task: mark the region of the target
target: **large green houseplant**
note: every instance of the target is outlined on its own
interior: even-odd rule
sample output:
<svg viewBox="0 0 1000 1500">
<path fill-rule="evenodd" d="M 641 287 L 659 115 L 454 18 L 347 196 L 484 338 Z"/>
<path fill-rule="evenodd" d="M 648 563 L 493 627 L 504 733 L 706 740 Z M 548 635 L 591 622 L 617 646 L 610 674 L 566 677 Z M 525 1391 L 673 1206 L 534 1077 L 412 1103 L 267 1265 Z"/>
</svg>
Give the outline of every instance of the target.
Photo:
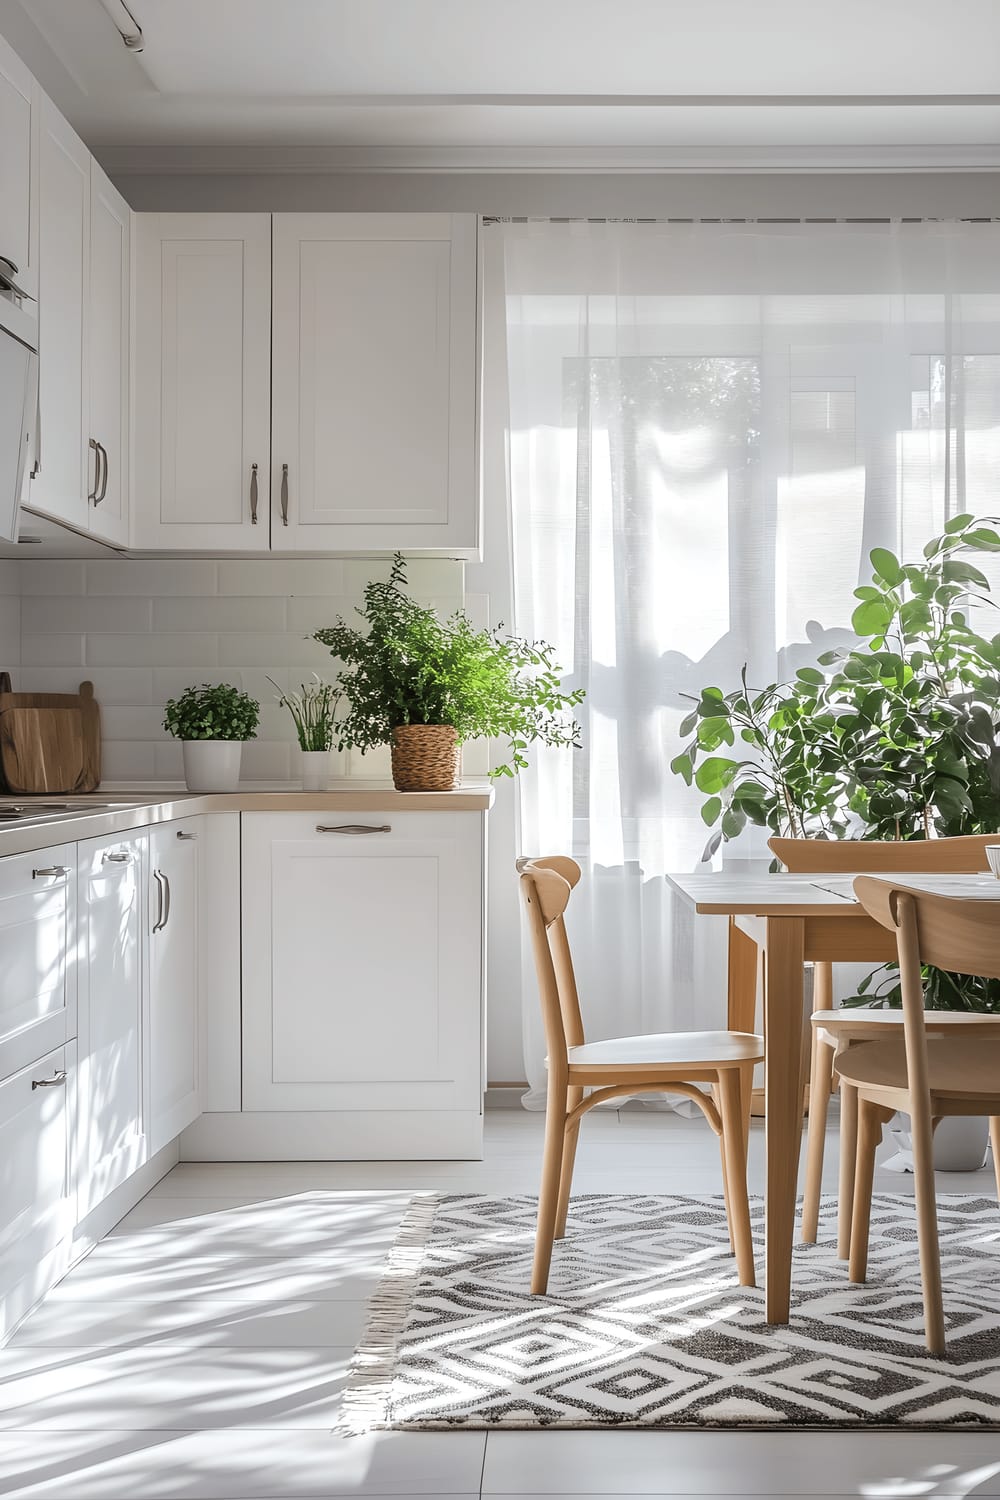
<svg viewBox="0 0 1000 1500">
<path fill-rule="evenodd" d="M 392 749 L 394 783 L 403 790 L 444 790 L 457 784 L 459 748 L 469 739 L 482 737 L 506 740 L 506 758 L 491 770 L 491 776 L 512 776 L 527 766 L 525 751 L 533 740 L 549 745 L 577 745 L 579 729 L 571 714 L 584 695 L 581 689 L 564 692 L 550 645 L 505 633 L 502 627 L 477 630 L 461 610 L 443 619 L 431 608 L 420 604 L 408 593 L 405 560 L 397 553 L 386 581 L 371 581 L 365 586 L 361 629 L 340 618 L 333 626 L 316 631 L 314 638 L 328 647 L 341 666 L 336 686 L 346 710 L 336 723 L 338 749 L 351 747 L 365 751 L 388 744 Z"/>
<path fill-rule="evenodd" d="M 1000 830 L 1000 635 L 981 634 L 975 627 L 995 609 L 987 577 L 969 559 L 970 554 L 1000 552 L 996 521 L 964 514 L 951 519 L 915 561 L 903 562 L 884 548 L 871 552 L 872 582 L 857 589 L 852 624 L 858 644 L 822 654 L 816 667 L 801 668 L 791 682 L 750 689 L 745 670 L 739 687 L 727 693 L 715 685 L 703 689 L 681 727 L 689 741 L 672 762 L 672 769 L 705 795 L 701 817 L 713 830 L 704 857 L 751 822 L 791 836 L 911 839 Z M 1000 984 L 927 971 L 928 1001 L 943 1008 L 1000 1011 Z M 891 970 L 883 981 L 866 981 L 857 997 L 898 1004 L 898 984 Z"/>
</svg>

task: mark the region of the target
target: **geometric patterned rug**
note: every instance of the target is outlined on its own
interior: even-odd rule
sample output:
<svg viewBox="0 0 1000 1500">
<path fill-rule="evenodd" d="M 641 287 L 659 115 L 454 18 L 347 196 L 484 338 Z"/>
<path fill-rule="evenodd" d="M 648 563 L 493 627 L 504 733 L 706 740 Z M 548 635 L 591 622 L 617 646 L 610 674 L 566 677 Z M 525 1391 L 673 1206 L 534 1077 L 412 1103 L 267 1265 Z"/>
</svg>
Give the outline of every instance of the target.
<svg viewBox="0 0 1000 1500">
<path fill-rule="evenodd" d="M 737 1285 L 722 1198 L 591 1194 L 572 1198 L 566 1238 L 554 1248 L 548 1295 L 534 1298 L 528 1292 L 537 1199 L 425 1194 L 412 1201 L 370 1309 L 368 1327 L 355 1355 L 345 1399 L 345 1430 L 583 1428 L 1000 1430 L 1000 1212 L 994 1199 L 942 1195 L 938 1201 L 947 1338 L 944 1358 L 926 1353 L 912 1197 L 879 1195 L 874 1199 L 868 1284 L 853 1286 L 836 1254 L 835 1201 L 823 1200 L 818 1244 L 794 1249 L 792 1319 L 787 1327 L 767 1326 L 762 1291 Z M 751 1203 L 761 1276 L 763 1209 L 759 1199 Z"/>
</svg>

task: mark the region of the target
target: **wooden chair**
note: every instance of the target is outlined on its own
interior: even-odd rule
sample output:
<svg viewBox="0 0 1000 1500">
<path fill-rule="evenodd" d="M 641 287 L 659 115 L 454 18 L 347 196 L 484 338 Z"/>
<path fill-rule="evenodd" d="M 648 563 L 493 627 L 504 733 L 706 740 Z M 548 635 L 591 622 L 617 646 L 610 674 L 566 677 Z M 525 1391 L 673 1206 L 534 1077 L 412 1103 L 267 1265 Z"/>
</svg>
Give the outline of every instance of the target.
<svg viewBox="0 0 1000 1500">
<path fill-rule="evenodd" d="M 962 899 L 914 890 L 892 880 L 863 876 L 854 881 L 855 894 L 873 918 L 896 934 L 902 993 L 903 1035 L 854 1044 L 837 1061 L 843 1087 L 857 1095 L 858 1135 L 849 1270 L 851 1281 L 865 1281 L 875 1154 L 883 1123 L 898 1110 L 910 1115 L 918 1235 L 927 1346 L 931 1353 L 943 1353 L 945 1344 L 932 1146 L 934 1125 L 948 1115 L 990 1115 L 994 1153 L 1000 1148 L 997 1114 L 1000 1109 L 1000 1038 L 989 1040 L 954 1031 L 935 1037 L 928 1036 L 920 965 L 1000 979 L 1000 899 Z"/>
<path fill-rule="evenodd" d="M 807 1243 L 816 1242 L 829 1100 L 837 1061 L 847 1047 L 902 1028 L 902 1012 L 868 1007 L 833 1010 L 833 966 L 826 961 L 814 964 L 814 993 L 806 1166 L 800 1238 Z M 903 841 L 838 840 L 772 837 L 768 846 L 791 874 L 924 873 L 978 873 L 989 869 L 984 847 L 1000 842 L 1000 835 L 974 835 L 940 839 Z M 849 1256 L 856 1147 L 854 1095 L 841 1091 L 838 1254 L 843 1260 Z M 1000 1022 L 1000 1018 L 941 1011 L 927 1013 L 935 1035 L 961 1028 L 965 1036 L 987 1033 Z"/>
<path fill-rule="evenodd" d="M 546 1292 L 554 1238 L 564 1237 L 577 1141 L 582 1114 L 607 1099 L 646 1092 L 679 1093 L 695 1101 L 720 1139 L 728 1224 L 741 1285 L 756 1285 L 746 1175 L 750 1099 L 754 1064 L 763 1058 L 763 1042 L 758 1036 L 726 1031 L 645 1035 L 586 1042 L 564 917 L 572 890 L 580 879 L 580 867 L 566 855 L 517 861 L 536 967 L 547 1045 L 548 1088 L 543 1166 L 531 1291 L 534 1295 Z M 714 1100 L 695 1085 L 709 1083 L 715 1092 Z"/>
</svg>

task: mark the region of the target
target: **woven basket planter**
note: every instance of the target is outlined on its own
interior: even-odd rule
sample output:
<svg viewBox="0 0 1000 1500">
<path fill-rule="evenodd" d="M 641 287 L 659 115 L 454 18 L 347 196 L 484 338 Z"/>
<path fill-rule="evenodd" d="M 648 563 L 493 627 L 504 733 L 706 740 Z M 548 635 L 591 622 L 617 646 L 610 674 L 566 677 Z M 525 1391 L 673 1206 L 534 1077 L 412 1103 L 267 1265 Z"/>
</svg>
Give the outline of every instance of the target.
<svg viewBox="0 0 1000 1500">
<path fill-rule="evenodd" d="M 391 747 L 392 774 L 394 786 L 400 791 L 448 791 L 457 788 L 460 771 L 460 748 L 457 744 L 455 728 L 445 725 L 404 725 L 393 728 Z"/>
</svg>

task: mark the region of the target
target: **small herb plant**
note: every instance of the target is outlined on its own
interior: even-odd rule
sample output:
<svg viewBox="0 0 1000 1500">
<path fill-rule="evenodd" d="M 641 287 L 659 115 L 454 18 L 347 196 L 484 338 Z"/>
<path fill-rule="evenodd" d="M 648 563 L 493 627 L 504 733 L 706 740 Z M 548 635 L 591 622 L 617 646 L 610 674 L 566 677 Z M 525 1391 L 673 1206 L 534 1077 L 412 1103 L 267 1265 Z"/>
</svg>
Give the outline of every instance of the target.
<svg viewBox="0 0 1000 1500">
<path fill-rule="evenodd" d="M 462 610 L 442 620 L 433 609 L 419 605 L 406 591 L 406 569 L 403 557 L 396 553 L 387 581 L 366 584 L 363 605 L 357 609 L 365 628 L 354 628 L 341 618 L 334 626 L 316 631 L 314 638 L 328 647 L 341 666 L 337 687 L 347 709 L 336 725 L 338 749 L 352 747 L 364 751 L 390 743 L 393 729 L 404 724 L 453 726 L 459 744 L 477 737 L 500 738 L 507 741 L 508 759 L 489 772 L 493 776 L 513 776 L 528 765 L 525 752 L 532 741 L 552 746 L 579 746 L 579 729 L 571 713 L 584 697 L 582 688 L 564 693 L 552 649 L 546 642 L 534 642 L 503 632 L 503 626 L 477 631 Z"/>
<path fill-rule="evenodd" d="M 335 715 L 340 696 L 334 686 L 321 680 L 316 673 L 309 684 L 301 684 L 299 690 L 285 693 L 270 679 L 277 690 L 277 702 L 289 710 L 294 723 L 300 748 L 305 752 L 328 751 L 332 749 L 335 733 Z"/>
<path fill-rule="evenodd" d="M 259 719 L 259 705 L 252 697 L 227 684 L 205 685 L 190 687 L 178 698 L 168 700 L 162 725 L 170 734 L 181 740 L 203 740 L 246 741 L 255 737 Z"/>
</svg>

